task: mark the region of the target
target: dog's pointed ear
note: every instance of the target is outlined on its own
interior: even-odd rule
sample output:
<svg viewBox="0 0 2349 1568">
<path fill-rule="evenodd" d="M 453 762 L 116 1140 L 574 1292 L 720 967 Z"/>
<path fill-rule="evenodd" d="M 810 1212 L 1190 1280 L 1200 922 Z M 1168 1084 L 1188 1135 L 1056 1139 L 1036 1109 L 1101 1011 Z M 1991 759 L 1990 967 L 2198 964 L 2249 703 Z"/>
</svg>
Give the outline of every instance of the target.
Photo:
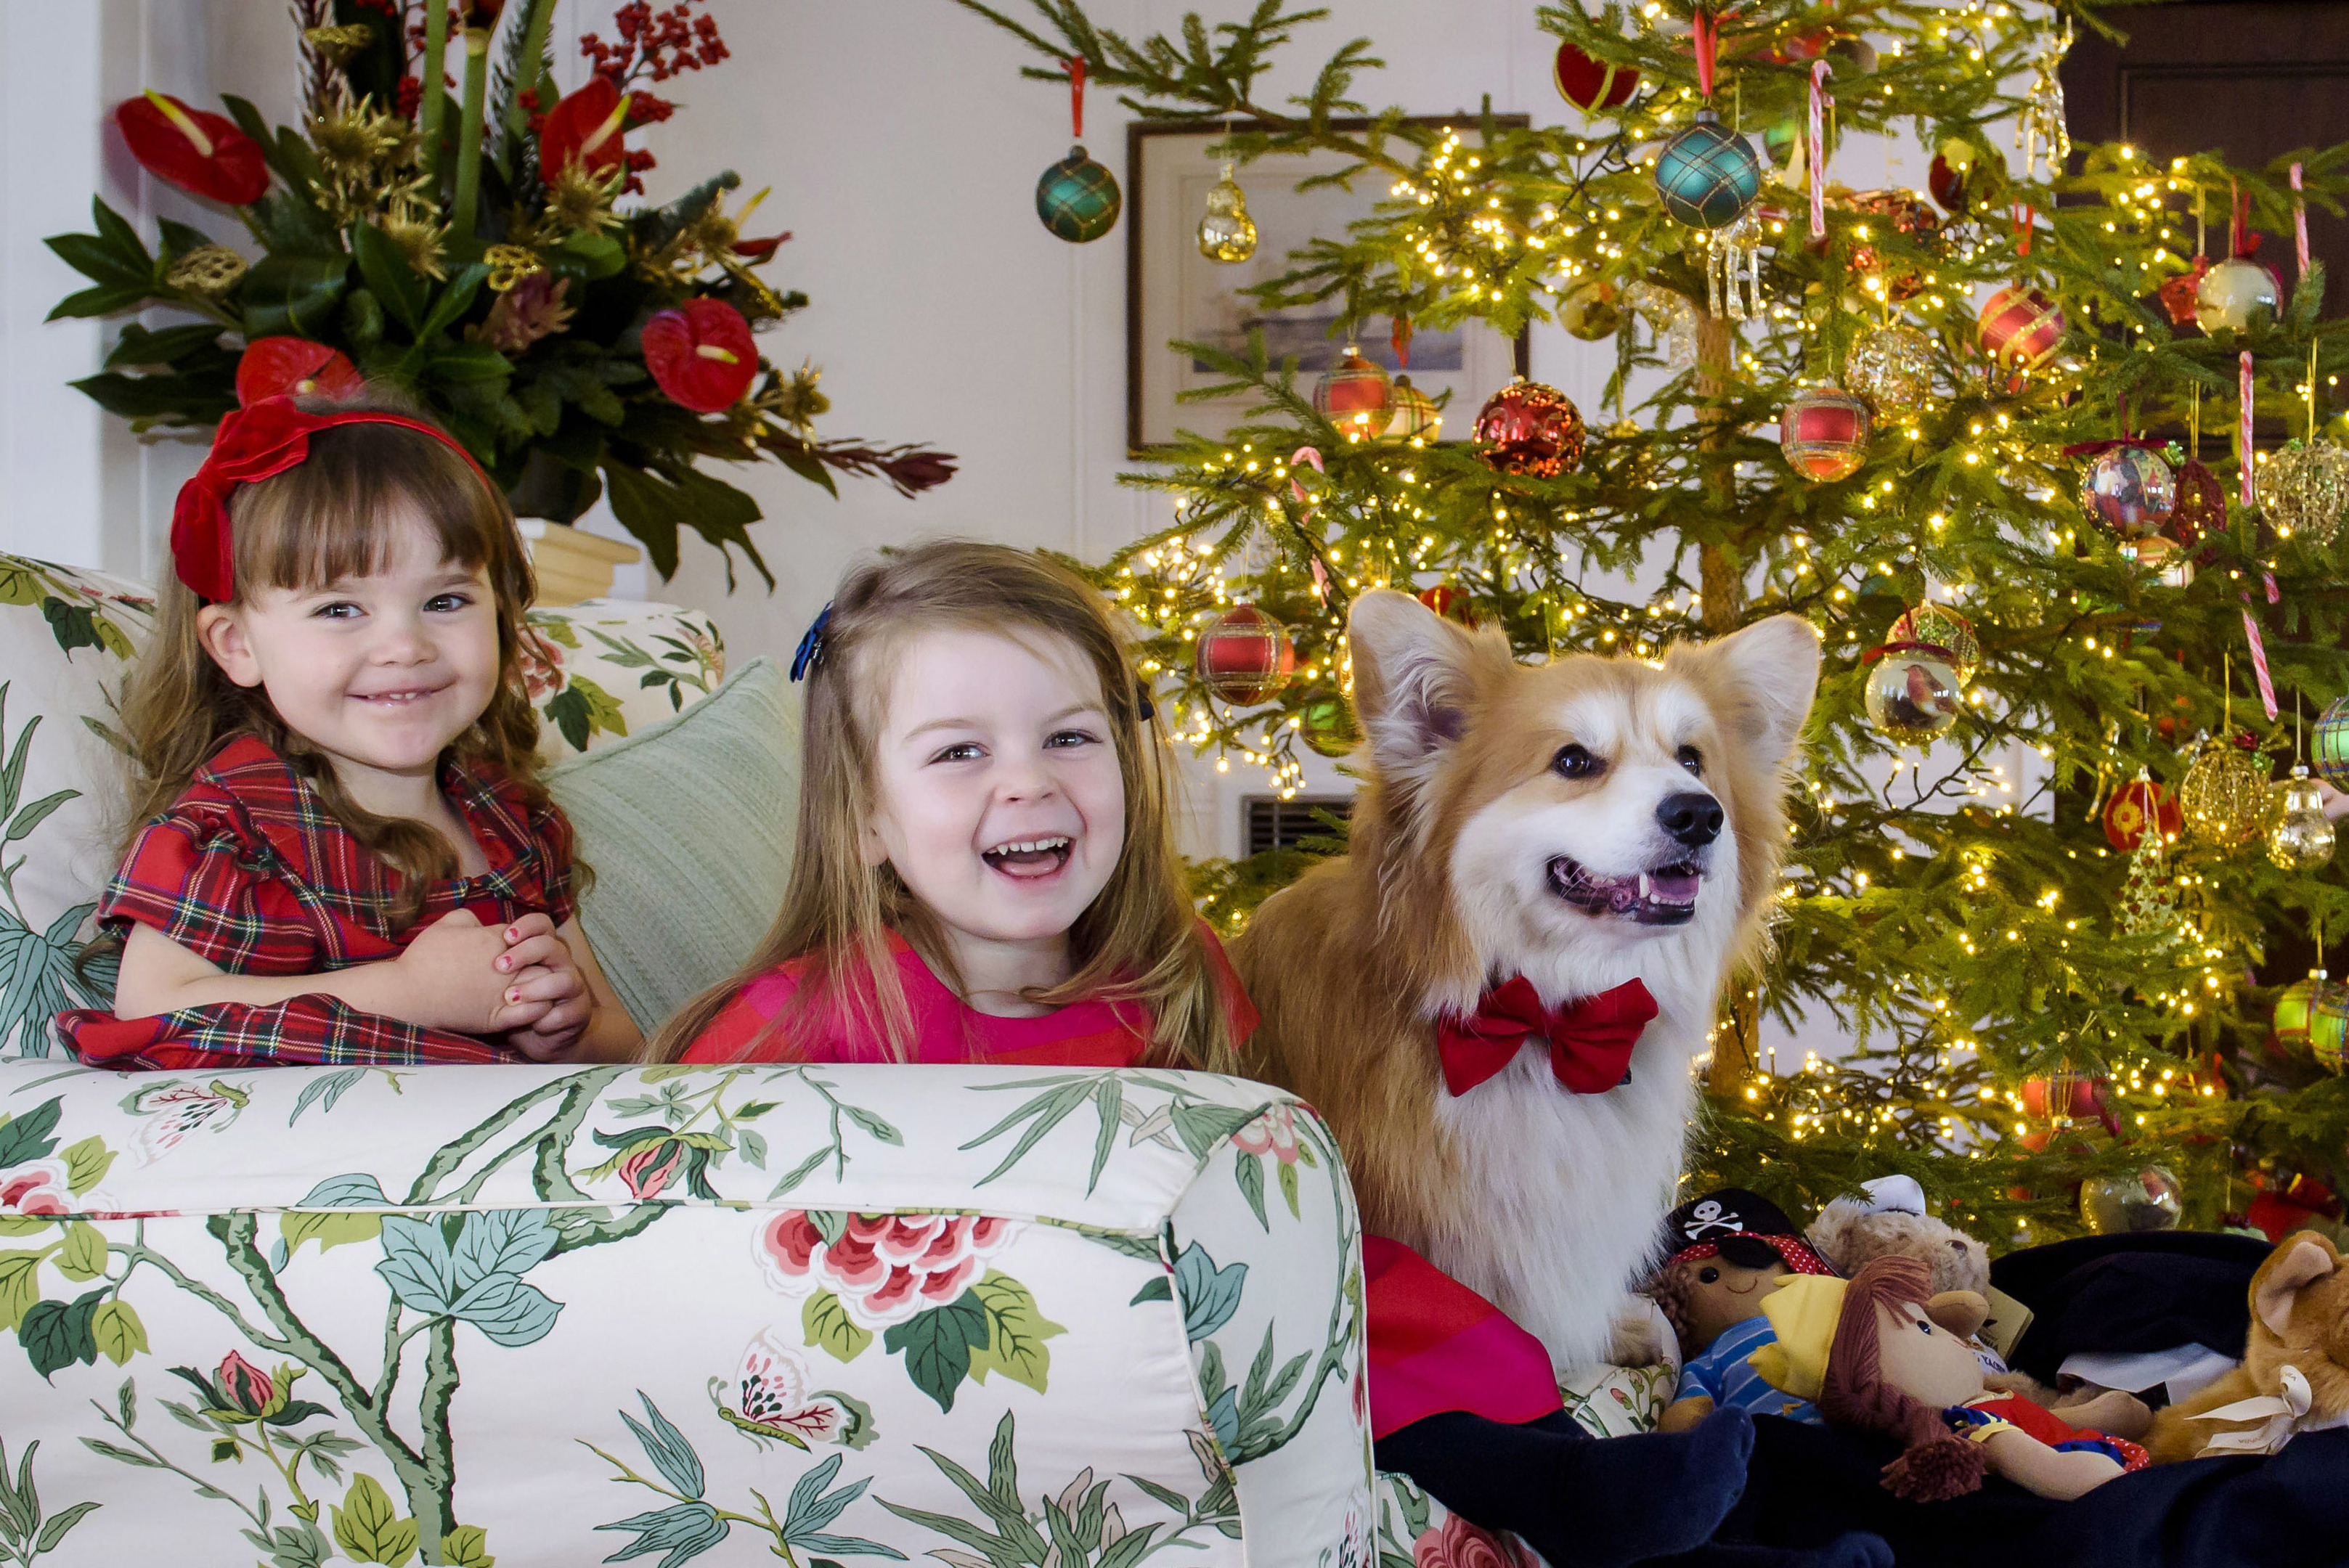
<svg viewBox="0 0 2349 1568">
<path fill-rule="evenodd" d="M 1717 684 L 1732 721 L 1763 760 L 1773 767 L 1785 763 L 1793 754 L 1814 698 L 1821 664 L 1818 631 L 1803 615 L 1785 614 L 1764 619 L 1689 654 Z"/>
<path fill-rule="evenodd" d="M 2285 1335 L 2298 1294 L 2306 1286 L 2330 1275 L 2338 1264 L 2337 1255 L 2316 1233 L 2303 1232 L 2290 1239 L 2294 1243 L 2287 1250 L 2282 1246 L 2261 1268 L 2252 1285 L 2251 1305 L 2256 1318 L 2280 1337 Z"/>
<path fill-rule="evenodd" d="M 1406 593 L 1376 588 L 1353 600 L 1348 624 L 1355 707 L 1376 761 L 1388 771 L 1408 775 L 1460 736 L 1464 724 L 1475 643 L 1467 634 Z"/>
</svg>

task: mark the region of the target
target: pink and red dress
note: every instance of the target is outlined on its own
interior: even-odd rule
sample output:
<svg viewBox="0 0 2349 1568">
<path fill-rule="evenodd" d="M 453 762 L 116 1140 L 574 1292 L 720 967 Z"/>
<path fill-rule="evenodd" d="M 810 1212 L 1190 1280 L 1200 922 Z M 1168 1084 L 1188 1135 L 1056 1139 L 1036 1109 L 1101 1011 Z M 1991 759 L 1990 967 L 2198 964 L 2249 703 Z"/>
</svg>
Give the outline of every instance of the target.
<svg viewBox="0 0 2349 1568">
<path fill-rule="evenodd" d="M 334 820 L 314 788 L 266 743 L 247 736 L 222 746 L 174 805 L 142 829 L 97 908 L 99 923 L 118 934 L 144 923 L 227 972 L 257 977 L 319 974 L 395 957 L 429 924 L 460 908 L 491 925 L 540 912 L 560 925 L 574 916 L 571 828 L 556 806 L 532 802 L 520 788 L 489 765 L 458 758 L 443 764 L 440 788 L 489 861 L 485 873 L 433 882 L 419 920 L 395 932 L 396 873 Z M 96 1008 L 60 1012 L 57 1028 L 78 1057 L 94 1067 L 181 1070 L 264 1064 L 407 1065 L 521 1060 L 520 1053 L 491 1038 L 422 1027 L 355 1009 L 333 996 L 312 993 L 264 1006 L 222 1003 L 126 1021 Z"/>
</svg>

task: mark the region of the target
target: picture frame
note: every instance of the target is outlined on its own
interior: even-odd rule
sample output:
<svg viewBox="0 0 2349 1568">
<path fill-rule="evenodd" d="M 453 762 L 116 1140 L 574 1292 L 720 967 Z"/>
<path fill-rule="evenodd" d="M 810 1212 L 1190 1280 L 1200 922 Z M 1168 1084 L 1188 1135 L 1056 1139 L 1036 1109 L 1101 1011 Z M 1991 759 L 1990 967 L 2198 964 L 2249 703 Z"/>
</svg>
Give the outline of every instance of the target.
<svg viewBox="0 0 2349 1568">
<path fill-rule="evenodd" d="M 1346 188 L 1328 185 L 1299 193 L 1299 181 L 1346 168 L 1351 160 L 1328 150 L 1270 156 L 1237 171 L 1259 236 L 1255 255 L 1239 263 L 1217 263 L 1201 254 L 1195 238 L 1207 191 L 1220 177 L 1222 160 L 1208 156 L 1223 129 L 1134 122 L 1127 129 L 1127 439 L 1130 457 L 1143 458 L 1172 444 L 1178 428 L 1216 436 L 1240 422 L 1252 400 L 1246 396 L 1184 403 L 1180 393 L 1224 379 L 1168 346 L 1176 341 L 1216 343 L 1244 354 L 1249 330 L 1263 329 L 1273 361 L 1295 356 L 1300 387 L 1333 365 L 1347 346 L 1327 331 L 1341 313 L 1335 301 L 1266 313 L 1237 291 L 1286 271 L 1288 253 L 1318 234 L 1335 237 L 1385 199 L 1387 181 L 1369 170 Z M 1477 407 L 1515 376 L 1528 375 L 1529 334 L 1506 337 L 1479 321 L 1441 332 L 1421 329 L 1411 337 L 1408 372 L 1415 387 L 1433 398 L 1450 391 L 1444 432 L 1447 439 L 1464 439 Z M 1359 323 L 1361 354 L 1393 373 L 1399 368 L 1386 316 Z M 1432 128 L 1472 128 L 1476 115 L 1414 117 L 1404 123 Z M 1371 126 L 1367 119 L 1339 119 L 1330 129 L 1361 133 Z M 1529 117 L 1509 115 L 1496 123 L 1523 127 Z"/>
</svg>

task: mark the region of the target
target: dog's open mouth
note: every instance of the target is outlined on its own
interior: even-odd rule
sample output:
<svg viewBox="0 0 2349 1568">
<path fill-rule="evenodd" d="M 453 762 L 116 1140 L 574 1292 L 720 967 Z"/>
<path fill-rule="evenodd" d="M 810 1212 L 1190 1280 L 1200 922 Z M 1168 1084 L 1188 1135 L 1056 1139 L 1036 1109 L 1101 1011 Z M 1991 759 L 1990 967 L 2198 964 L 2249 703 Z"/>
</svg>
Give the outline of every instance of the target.
<svg viewBox="0 0 2349 1568">
<path fill-rule="evenodd" d="M 1626 877 L 1600 877 L 1570 857 L 1559 856 L 1549 861 L 1547 870 L 1551 888 L 1566 902 L 1590 913 L 1612 915 L 1644 924 L 1668 925 L 1686 923 L 1693 916 L 1703 873 L 1694 860 L 1679 861 Z"/>
</svg>

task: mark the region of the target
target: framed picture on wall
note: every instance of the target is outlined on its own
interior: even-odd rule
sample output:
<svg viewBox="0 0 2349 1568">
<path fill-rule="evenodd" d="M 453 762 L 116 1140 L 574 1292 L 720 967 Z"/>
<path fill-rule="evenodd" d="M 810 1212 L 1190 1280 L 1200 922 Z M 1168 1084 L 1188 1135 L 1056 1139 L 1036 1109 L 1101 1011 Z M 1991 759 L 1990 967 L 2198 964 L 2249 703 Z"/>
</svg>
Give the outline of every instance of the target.
<svg viewBox="0 0 2349 1568">
<path fill-rule="evenodd" d="M 1347 345 L 1330 332 L 1343 312 L 1339 301 L 1268 311 L 1238 291 L 1283 274 L 1289 253 L 1317 236 L 1342 237 L 1349 224 L 1371 215 L 1391 182 L 1369 170 L 1345 187 L 1295 188 L 1302 179 L 1343 170 L 1350 160 L 1330 151 L 1267 157 L 1237 171 L 1259 236 L 1257 250 L 1247 262 L 1219 264 L 1201 254 L 1196 234 L 1208 191 L 1221 177 L 1221 160 L 1209 156 L 1223 131 L 1134 123 L 1128 133 L 1128 444 L 1137 457 L 1174 440 L 1178 428 L 1216 436 L 1240 422 L 1252 400 L 1246 397 L 1180 403 L 1178 395 L 1224 378 L 1170 344 L 1207 343 L 1244 355 L 1251 330 L 1261 330 L 1273 362 L 1295 356 L 1300 387 L 1332 366 Z M 1449 392 L 1444 438 L 1463 438 L 1481 401 L 1527 367 L 1527 335 L 1506 337 L 1480 322 L 1444 331 L 1419 330 L 1411 336 L 1408 374 L 1432 397 Z M 1393 373 L 1399 368 L 1386 316 L 1358 322 L 1360 352 Z M 1421 117 L 1413 124 L 1472 128 L 1475 116 Z M 1367 120 L 1338 120 L 1335 130 L 1367 130 Z M 1525 126 L 1522 116 L 1501 118 L 1502 125 Z"/>
</svg>

